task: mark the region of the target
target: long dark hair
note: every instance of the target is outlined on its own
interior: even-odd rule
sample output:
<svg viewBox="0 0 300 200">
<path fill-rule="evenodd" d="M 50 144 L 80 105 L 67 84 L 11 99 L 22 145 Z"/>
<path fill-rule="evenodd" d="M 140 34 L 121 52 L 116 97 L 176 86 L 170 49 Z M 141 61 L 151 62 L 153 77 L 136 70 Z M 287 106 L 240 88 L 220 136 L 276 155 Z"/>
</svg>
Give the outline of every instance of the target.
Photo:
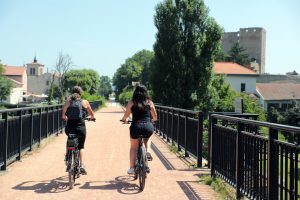
<svg viewBox="0 0 300 200">
<path fill-rule="evenodd" d="M 137 107 L 140 110 L 146 110 L 146 107 L 150 105 L 150 99 L 149 95 L 147 91 L 147 88 L 143 85 L 137 85 L 132 98 L 133 106 Z"/>
</svg>

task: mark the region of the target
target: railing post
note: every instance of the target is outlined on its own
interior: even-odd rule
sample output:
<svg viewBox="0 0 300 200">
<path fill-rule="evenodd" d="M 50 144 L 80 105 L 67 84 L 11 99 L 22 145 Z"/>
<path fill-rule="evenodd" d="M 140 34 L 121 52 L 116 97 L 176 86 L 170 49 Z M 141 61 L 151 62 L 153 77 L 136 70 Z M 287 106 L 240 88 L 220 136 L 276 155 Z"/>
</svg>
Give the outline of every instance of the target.
<svg viewBox="0 0 300 200">
<path fill-rule="evenodd" d="M 39 119 L 40 117 L 39 122 L 40 126 L 39 127 L 40 131 L 39 129 L 39 145 L 41 145 L 41 141 L 42 129 L 42 107 L 40 107 L 39 110 Z"/>
<path fill-rule="evenodd" d="M 215 133 L 215 129 L 214 127 L 217 123 L 217 119 L 211 116 L 211 121 L 210 125 L 211 127 L 210 129 L 211 133 L 208 133 L 211 135 L 210 152 L 209 158 L 211 161 L 210 160 L 211 166 L 211 175 L 212 177 L 215 176 L 215 149 L 216 147 L 214 145 Z"/>
<path fill-rule="evenodd" d="M 184 139 L 184 143 L 185 153 L 185 157 L 188 157 L 189 156 L 187 152 L 187 121 L 188 117 L 187 119 L 187 114 L 185 111 L 185 124 Z"/>
<path fill-rule="evenodd" d="M 198 140 L 197 145 L 197 166 L 198 168 L 202 167 L 202 155 L 203 139 L 203 114 L 200 112 L 198 112 L 198 116 L 197 131 L 197 142 Z"/>
<path fill-rule="evenodd" d="M 22 110 L 20 110 L 19 112 L 18 110 L 19 122 L 19 140 L 18 149 L 18 153 L 19 155 L 17 159 L 20 160 L 21 160 L 22 144 L 22 133 L 23 135 L 22 128 Z"/>
<path fill-rule="evenodd" d="M 168 138 L 169 130 L 169 109 L 166 109 L 167 112 L 166 117 L 166 132 L 165 130 L 166 134 L 165 133 L 166 136 L 166 140 L 168 144 L 169 140 L 169 136 Z"/>
<path fill-rule="evenodd" d="M 62 118 L 63 106 L 61 108 L 61 112 L 59 112 L 59 116 L 60 114 L 59 118 L 60 124 L 61 122 L 60 129 L 60 133 L 63 133 L 63 130 L 64 122 Z"/>
<path fill-rule="evenodd" d="M 49 107 L 46 107 L 46 137 L 48 137 L 49 129 Z"/>
<path fill-rule="evenodd" d="M 7 166 L 7 160 L 8 154 L 7 156 L 8 152 L 7 150 L 8 144 L 8 112 L 6 112 L 2 114 L 3 119 L 5 120 L 4 125 L 4 144 L 3 149 L 4 155 L 3 153 L 4 157 L 4 164 L 1 168 L 1 170 L 6 170 Z"/>
<path fill-rule="evenodd" d="M 181 151 L 179 139 L 180 139 L 179 134 L 180 136 L 180 111 L 178 111 L 178 116 L 177 121 L 178 119 L 177 126 L 177 144 L 178 146 L 177 151 Z"/>
<path fill-rule="evenodd" d="M 60 128 L 59 124 L 60 120 L 58 119 L 60 119 L 59 112 L 60 114 L 59 110 L 59 106 L 56 106 L 57 112 L 57 136 L 59 134 Z"/>
<path fill-rule="evenodd" d="M 158 120 L 156 124 L 156 133 L 159 133 L 160 129 L 160 108 L 159 107 L 157 108 Z"/>
<path fill-rule="evenodd" d="M 33 118 L 34 110 L 32 109 L 30 109 L 29 113 L 30 111 L 30 150 L 28 151 L 32 151 L 33 141 L 33 125 L 34 127 Z"/>
<path fill-rule="evenodd" d="M 55 132 L 55 111 L 54 113 L 55 109 L 55 106 L 52 106 L 52 134 L 56 133 Z"/>
<path fill-rule="evenodd" d="M 171 144 L 174 145 L 174 135 L 173 137 L 174 133 L 173 135 L 174 129 L 174 107 L 172 110 L 171 126 L 171 140 L 172 140 Z"/>
<path fill-rule="evenodd" d="M 238 129 L 236 137 L 236 197 L 237 199 L 241 199 L 242 195 L 240 190 L 242 185 L 242 166 L 243 168 L 242 159 L 242 131 L 244 131 L 244 124 L 240 122 L 238 122 L 237 127 L 238 125 Z"/>
<path fill-rule="evenodd" d="M 268 147 L 269 145 L 268 152 L 269 163 L 268 166 L 268 199 L 273 200 L 279 199 L 278 198 L 278 155 L 276 150 L 275 141 L 276 140 L 278 139 L 278 130 L 277 130 L 270 128 L 269 129 L 269 134 Z"/>
<path fill-rule="evenodd" d="M 165 112 L 162 108 L 162 127 L 160 133 L 160 134 L 162 137 L 163 138 L 164 138 L 165 130 L 165 119 L 164 121 L 165 116 Z"/>
<path fill-rule="evenodd" d="M 207 163 L 208 161 L 207 165 L 209 169 L 211 166 L 211 137 L 212 139 L 211 134 L 212 130 L 211 125 L 212 121 L 211 114 L 210 112 L 208 115 L 208 128 L 207 132 L 208 136 L 208 145 L 207 143 L 208 147 L 207 148 L 208 151 L 207 158 L 208 156 Z"/>
</svg>

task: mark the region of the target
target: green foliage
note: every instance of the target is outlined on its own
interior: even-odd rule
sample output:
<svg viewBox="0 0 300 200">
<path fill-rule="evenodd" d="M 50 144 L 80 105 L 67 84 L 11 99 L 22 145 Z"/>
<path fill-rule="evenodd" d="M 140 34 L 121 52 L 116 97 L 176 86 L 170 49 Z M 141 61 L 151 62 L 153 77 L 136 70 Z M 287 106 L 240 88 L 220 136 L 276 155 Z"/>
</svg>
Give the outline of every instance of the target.
<svg viewBox="0 0 300 200">
<path fill-rule="evenodd" d="M 80 70 L 72 70 L 68 71 L 65 75 L 65 88 L 71 89 L 72 87 L 77 85 L 82 87 L 83 90 L 91 95 L 96 94 L 99 92 L 100 82 L 100 78 L 97 72 L 91 69 L 82 69 Z"/>
<path fill-rule="evenodd" d="M 100 86 L 99 91 L 100 95 L 104 96 L 107 100 L 109 97 L 109 96 L 112 92 L 112 87 L 111 82 L 112 82 L 110 78 L 107 76 L 101 76 L 100 79 Z"/>
<path fill-rule="evenodd" d="M 4 77 L 5 76 L 0 75 L 0 102 L 2 102 L 2 101 L 7 99 L 7 98 L 10 94 L 12 90 L 13 86 L 12 82 Z"/>
<path fill-rule="evenodd" d="M 13 83 L 8 79 L 4 76 L 2 75 L 4 71 L 4 69 L 1 63 L 1 59 L 0 61 L 0 102 L 2 102 L 2 101 L 7 99 L 7 98 L 10 94 L 13 88 Z"/>
<path fill-rule="evenodd" d="M 243 52 L 245 52 L 245 49 L 243 47 L 239 46 L 239 43 L 237 43 L 231 48 L 230 53 L 230 54 L 227 59 L 229 61 L 237 63 L 243 66 L 245 66 L 249 65 L 250 61 L 249 56 Z"/>
<path fill-rule="evenodd" d="M 89 92 L 83 92 L 82 96 L 81 97 L 81 98 L 89 101 L 93 101 L 104 100 L 103 97 L 99 96 L 101 95 L 92 94 L 94 95 L 87 93 Z"/>
<path fill-rule="evenodd" d="M 225 77 L 222 75 L 223 76 L 219 75 L 218 76 L 214 76 L 212 80 L 212 85 L 217 92 L 218 95 L 216 99 L 217 99 L 217 104 L 215 109 L 214 110 L 214 111 L 221 112 L 229 112 L 234 111 L 234 99 L 237 97 L 237 93 L 231 88 L 229 84 L 225 82 Z"/>
<path fill-rule="evenodd" d="M 243 109 L 245 113 L 248 113 L 259 114 L 258 120 L 261 121 L 266 121 L 266 114 L 263 109 L 259 104 L 257 100 L 255 99 L 250 98 L 247 94 L 243 93 L 238 94 L 242 97 L 243 101 Z"/>
<path fill-rule="evenodd" d="M 151 82 L 155 101 L 172 106 L 177 107 L 192 109 L 196 106 L 202 110 L 206 110 L 207 106 L 210 101 L 209 91 L 209 87 L 211 80 L 213 59 L 216 52 L 220 45 L 222 30 L 216 22 L 212 18 L 208 16 L 208 9 L 204 4 L 203 0 L 182 0 L 180 1 L 166 0 L 156 6 L 155 25 L 158 30 L 156 37 L 156 42 L 154 46 L 155 57 L 153 62 Z"/>
<path fill-rule="evenodd" d="M 234 199 L 236 199 L 235 196 L 236 193 L 234 188 L 233 188 L 225 182 L 225 181 L 218 177 L 212 177 L 209 175 L 204 175 L 200 176 L 200 182 L 202 182 L 207 185 L 211 186 L 213 190 L 215 190 L 221 197 L 221 199 L 229 200 Z"/>
<path fill-rule="evenodd" d="M 128 88 L 124 88 L 123 92 L 119 95 L 119 101 L 121 105 L 126 106 L 128 102 L 132 99 L 133 93 L 134 92 L 132 88 L 130 87 L 126 87 Z"/>
<path fill-rule="evenodd" d="M 209 102 L 206 106 L 206 110 L 208 111 L 223 112 L 230 112 L 234 111 L 234 100 L 237 96 L 237 93 L 231 88 L 229 84 L 225 82 L 225 76 L 223 75 L 213 75 L 211 83 L 208 88 L 209 92 L 210 93 L 206 96 L 209 97 Z M 196 109 L 200 109 L 200 107 L 196 106 Z M 206 105 L 202 105 L 202 107 L 204 106 Z M 204 103 L 208 101 L 203 102 Z"/>
<path fill-rule="evenodd" d="M 120 68 L 119 67 L 113 77 L 113 84 L 115 87 L 116 96 L 118 97 L 125 87 L 133 85 L 132 84 L 132 82 L 141 82 L 141 83 L 146 85 L 147 87 L 149 84 L 149 75 L 151 71 L 150 68 L 150 64 L 153 57 L 153 52 L 147 50 L 143 50 L 138 52 L 131 57 L 127 59 L 126 60 L 124 64 L 122 64 Z"/>
</svg>

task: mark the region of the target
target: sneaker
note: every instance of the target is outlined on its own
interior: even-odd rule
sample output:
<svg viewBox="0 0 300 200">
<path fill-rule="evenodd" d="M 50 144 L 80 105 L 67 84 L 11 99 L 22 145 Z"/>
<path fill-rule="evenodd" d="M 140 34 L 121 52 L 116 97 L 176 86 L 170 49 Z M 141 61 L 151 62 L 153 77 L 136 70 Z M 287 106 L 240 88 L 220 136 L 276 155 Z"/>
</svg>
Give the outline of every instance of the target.
<svg viewBox="0 0 300 200">
<path fill-rule="evenodd" d="M 85 175 L 87 175 L 87 172 L 84 166 L 81 166 L 80 169 L 80 174 Z"/>
<path fill-rule="evenodd" d="M 153 159 L 153 158 L 150 152 L 147 152 L 146 155 L 148 161 L 152 161 Z"/>
<path fill-rule="evenodd" d="M 134 174 L 135 174 L 135 169 L 133 168 L 129 168 L 127 172 L 129 175 Z"/>
</svg>

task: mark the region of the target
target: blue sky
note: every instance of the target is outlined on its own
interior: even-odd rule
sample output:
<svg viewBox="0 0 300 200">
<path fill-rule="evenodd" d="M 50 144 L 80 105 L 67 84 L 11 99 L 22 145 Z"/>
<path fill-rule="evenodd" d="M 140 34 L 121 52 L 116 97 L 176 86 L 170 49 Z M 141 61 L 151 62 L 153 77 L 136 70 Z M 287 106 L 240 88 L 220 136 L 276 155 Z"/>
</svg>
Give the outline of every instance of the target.
<svg viewBox="0 0 300 200">
<path fill-rule="evenodd" d="M 38 61 L 50 70 L 55 64 L 59 51 L 70 54 L 76 66 L 73 68 L 93 68 L 101 75 L 107 75 L 112 77 L 118 67 L 129 57 L 138 51 L 144 49 L 152 50 L 155 39 L 156 29 L 153 22 L 153 16 L 155 12 L 155 7 L 160 0 L 127 0 L 120 1 L 112 0 L 108 1 L 97 0 L 0 0 L 0 58 L 4 64 L 13 65 L 21 65 L 31 62 L 36 53 Z M 294 70 L 300 72 L 300 0 L 294 0 L 226 0 L 222 1 L 212 0 L 205 0 L 206 4 L 210 10 L 210 15 L 227 31 L 237 31 L 241 28 L 252 27 L 263 27 L 267 30 L 266 63 L 266 72 L 276 74 Z"/>
</svg>

